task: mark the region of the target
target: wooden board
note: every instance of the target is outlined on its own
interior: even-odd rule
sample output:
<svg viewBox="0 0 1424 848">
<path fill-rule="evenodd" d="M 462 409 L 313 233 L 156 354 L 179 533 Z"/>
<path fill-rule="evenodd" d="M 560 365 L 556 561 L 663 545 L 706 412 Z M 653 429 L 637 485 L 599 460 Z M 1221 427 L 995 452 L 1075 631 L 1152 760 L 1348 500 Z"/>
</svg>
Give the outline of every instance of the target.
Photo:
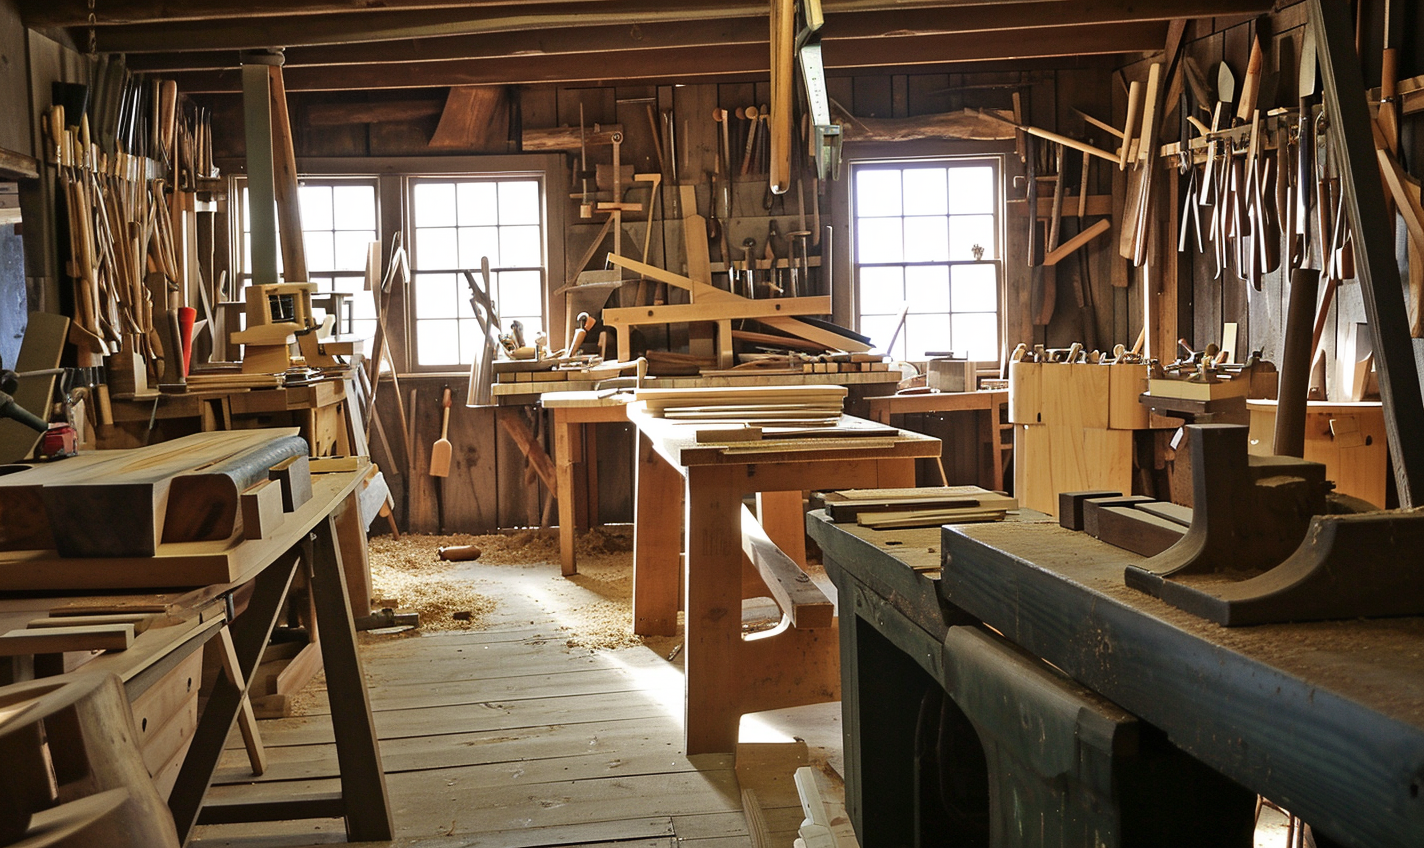
<svg viewBox="0 0 1424 848">
<path fill-rule="evenodd" d="M 134 629 L 132 624 L 102 624 L 96 625 L 13 630 L 0 637 L 0 656 L 11 656 L 78 651 L 107 650 L 127 650 L 134 642 Z"/>
</svg>

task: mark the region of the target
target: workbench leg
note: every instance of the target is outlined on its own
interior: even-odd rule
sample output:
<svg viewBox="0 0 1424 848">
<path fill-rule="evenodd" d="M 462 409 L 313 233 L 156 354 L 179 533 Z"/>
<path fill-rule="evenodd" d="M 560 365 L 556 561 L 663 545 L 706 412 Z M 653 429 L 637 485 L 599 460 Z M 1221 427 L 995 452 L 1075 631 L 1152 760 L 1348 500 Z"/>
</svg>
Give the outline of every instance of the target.
<svg viewBox="0 0 1424 848">
<path fill-rule="evenodd" d="M 915 810 L 917 793 L 914 769 L 915 732 L 921 701 L 934 683 L 910 656 L 897 648 L 859 614 L 872 612 L 861 605 L 872 596 L 844 574 L 835 582 L 841 603 L 840 629 L 840 654 L 846 808 L 863 848 L 902 848 L 916 844 Z"/>
<path fill-rule="evenodd" d="M 993 491 L 1003 491 L 1003 479 L 1002 452 L 999 446 L 999 417 L 997 404 L 976 413 L 980 424 L 980 483 Z"/>
<path fill-rule="evenodd" d="M 739 662 L 741 643 L 741 523 L 744 468 L 734 466 L 695 466 L 687 469 L 685 633 L 686 713 L 686 754 L 733 752 L 737 744 L 742 701 Z"/>
<path fill-rule="evenodd" d="M 218 675 L 196 727 L 191 745 L 182 765 L 168 801 L 181 843 L 186 841 L 196 823 L 215 768 L 238 714 L 247 689 L 236 686 L 225 675 Z M 229 625 L 236 656 L 241 666 L 244 681 L 248 683 L 274 628 L 300 558 L 292 554 L 263 570 L 254 580 L 254 591 L 244 612 Z"/>
<path fill-rule="evenodd" d="M 676 635 L 677 619 L 685 485 L 681 475 L 658 455 L 645 435 L 639 434 L 639 453 L 635 487 L 633 609 L 634 632 L 639 635 Z M 740 542 L 739 528 L 735 539 Z"/>
<path fill-rule="evenodd" d="M 757 492 L 758 519 L 769 539 L 784 553 L 802 568 L 806 568 L 806 536 L 802 492 Z"/>
<path fill-rule="evenodd" d="M 589 422 L 582 426 L 582 452 L 585 487 L 583 503 L 585 519 L 581 529 L 590 529 L 599 526 L 599 500 L 597 446 L 597 423 Z"/>
<path fill-rule="evenodd" d="M 322 634 L 321 642 L 344 805 L 347 834 L 352 841 L 390 840 L 393 832 L 390 804 L 367 691 L 360 663 L 334 519 L 329 517 L 316 526 L 311 549 L 311 587 Z"/>
<path fill-rule="evenodd" d="M 573 475 L 577 440 L 574 431 L 576 426 L 568 421 L 563 410 L 554 410 L 553 417 L 556 482 L 557 489 L 555 495 L 557 501 L 561 567 L 561 572 L 565 577 L 577 573 L 575 542 L 575 504 Z"/>
</svg>

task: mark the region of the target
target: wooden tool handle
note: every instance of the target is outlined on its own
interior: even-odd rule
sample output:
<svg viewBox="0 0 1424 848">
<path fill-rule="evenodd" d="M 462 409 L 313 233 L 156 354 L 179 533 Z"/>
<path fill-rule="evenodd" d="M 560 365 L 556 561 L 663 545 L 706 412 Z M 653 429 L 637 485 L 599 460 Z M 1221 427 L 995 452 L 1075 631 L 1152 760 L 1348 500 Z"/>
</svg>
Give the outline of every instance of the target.
<svg viewBox="0 0 1424 848">
<path fill-rule="evenodd" d="M 448 434 L 448 427 L 450 410 L 452 403 L 452 396 L 450 388 L 448 386 L 443 389 L 442 399 L 443 413 L 441 440 L 446 439 Z"/>
</svg>

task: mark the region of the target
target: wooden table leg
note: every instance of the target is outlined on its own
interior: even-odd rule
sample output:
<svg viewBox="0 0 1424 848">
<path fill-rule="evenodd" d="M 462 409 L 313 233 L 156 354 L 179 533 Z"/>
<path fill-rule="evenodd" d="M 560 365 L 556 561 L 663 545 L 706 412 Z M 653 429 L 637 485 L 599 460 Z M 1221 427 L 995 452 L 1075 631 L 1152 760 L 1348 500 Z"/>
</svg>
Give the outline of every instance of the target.
<svg viewBox="0 0 1424 848">
<path fill-rule="evenodd" d="M 738 662 L 741 645 L 741 504 L 744 469 L 738 466 L 696 466 L 688 469 L 687 491 L 685 660 L 686 680 L 686 754 L 732 752 L 737 745 L 742 700 Z"/>
<path fill-rule="evenodd" d="M 576 459 L 577 439 L 574 431 L 575 425 L 569 421 L 567 411 L 555 408 L 553 416 L 555 451 L 556 491 L 561 562 L 561 572 L 565 577 L 577 573 L 575 543 L 575 507 L 573 471 Z"/>
<path fill-rule="evenodd" d="M 320 642 L 328 687 L 348 837 L 353 841 L 390 840 L 393 835 L 390 805 L 366 687 L 360 664 L 334 520 L 330 516 L 316 526 L 311 549 L 311 589 L 322 634 Z"/>
<path fill-rule="evenodd" d="M 214 770 L 239 712 L 246 690 L 235 685 L 225 675 L 218 675 L 198 722 L 191 745 L 181 767 L 168 803 L 175 820 L 180 843 L 185 842 L 195 825 Z M 251 676 L 270 637 L 298 563 L 297 556 L 284 556 L 281 560 L 262 571 L 254 580 L 254 591 L 245 611 L 229 625 L 236 656 L 241 665 L 244 681 L 250 683 Z"/>
<path fill-rule="evenodd" d="M 768 537 L 791 559 L 804 568 L 806 564 L 806 539 L 802 492 L 757 492 L 758 518 Z"/>
<path fill-rule="evenodd" d="M 655 452 L 648 438 L 640 434 L 638 462 L 635 486 L 633 605 L 634 632 L 640 635 L 676 635 L 682 528 L 684 521 L 684 482 L 680 474 Z"/>
<path fill-rule="evenodd" d="M 976 414 L 979 421 L 980 465 L 980 477 L 981 485 L 985 485 L 992 490 L 999 491 L 1003 489 L 1002 467 L 998 439 L 998 405 L 991 405 L 988 409 L 979 410 Z"/>
<path fill-rule="evenodd" d="M 590 529 L 599 526 L 599 498 L 597 448 L 597 423 L 588 422 L 582 425 L 582 455 L 586 484 L 584 493 L 585 523 L 582 529 Z"/>
</svg>

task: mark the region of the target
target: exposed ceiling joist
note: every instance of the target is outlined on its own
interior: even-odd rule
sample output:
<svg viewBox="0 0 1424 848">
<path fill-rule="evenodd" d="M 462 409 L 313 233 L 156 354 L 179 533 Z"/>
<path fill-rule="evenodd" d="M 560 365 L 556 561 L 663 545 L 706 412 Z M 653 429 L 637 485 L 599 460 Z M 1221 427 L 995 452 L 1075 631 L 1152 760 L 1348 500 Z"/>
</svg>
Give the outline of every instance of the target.
<svg viewBox="0 0 1424 848">
<path fill-rule="evenodd" d="M 705 24 L 741 17 L 766 22 L 767 6 L 742 0 L 721 4 L 704 0 L 684 5 L 661 0 L 619 0 L 605 3 L 566 2 L 499 8 L 469 8 L 339 14 L 299 14 L 283 17 L 246 16 L 234 19 L 133 26 L 100 27 L 96 35 L 100 51 L 129 53 L 254 49 L 439 39 L 453 36 L 618 26 L 640 29 L 677 22 Z M 1137 0 L 1031 0 L 964 6 L 940 0 L 826 0 L 828 38 L 842 16 L 864 28 L 897 29 L 912 33 L 976 31 L 1018 27 L 1157 20 L 1248 12 L 1255 8 L 1270 9 L 1270 0 L 1164 0 L 1148 3 Z M 300 4 L 287 7 L 300 12 Z"/>
<path fill-rule="evenodd" d="M 396 63 L 575 53 L 599 53 L 767 42 L 765 15 L 761 16 L 698 22 L 683 21 L 634 25 L 586 26 L 494 34 L 450 36 L 383 43 L 377 52 L 368 44 L 291 47 L 286 52 L 287 67 L 376 63 Z M 985 31 L 1018 27 L 1025 29 L 1144 20 L 1163 20 L 1179 16 L 1189 6 L 1199 8 L 1202 0 L 1163 0 L 1146 13 L 1129 8 L 1130 2 L 1076 4 L 1066 8 L 1056 0 L 1041 0 L 1008 6 L 968 9 L 904 10 L 893 14 L 860 12 L 834 14 L 822 34 L 828 40 Z M 228 50 L 129 55 L 129 66 L 136 70 L 160 71 L 213 70 L 238 67 L 238 52 Z M 1042 33 L 1025 33 L 1028 38 L 1042 38 Z M 1221 2 L 1239 11 L 1239 3 Z"/>
<path fill-rule="evenodd" d="M 392 12 L 407 13 L 427 10 L 547 6 L 549 0 L 377 0 L 295 0 L 288 2 L 276 0 L 104 0 L 93 8 L 98 26 L 186 21 L 205 21 L 298 15 L 330 15 Z M 86 0 L 19 0 L 23 22 L 31 28 L 88 26 L 90 9 Z M 981 5 L 995 0 L 908 0 L 898 3 L 881 0 L 823 0 L 825 11 L 888 10 L 907 7 Z M 615 0 L 568 0 L 569 3 L 581 3 L 593 17 L 606 10 L 628 4 Z M 764 16 L 768 8 L 761 3 L 760 10 Z"/>
<path fill-rule="evenodd" d="M 323 91 L 468 85 L 620 82 L 677 78 L 684 79 L 768 72 L 769 55 L 763 44 L 685 47 L 601 54 L 594 63 L 573 54 L 561 56 L 523 56 L 426 62 L 288 68 L 284 76 L 288 91 Z M 828 70 L 899 65 L 943 65 L 955 63 L 1133 52 L 1157 50 L 1164 44 L 1166 24 L 1157 22 L 1038 28 L 1029 39 L 1021 29 L 898 37 L 824 40 L 824 61 Z M 230 92 L 240 90 L 240 74 L 233 70 L 176 73 L 180 89 L 191 93 Z"/>
</svg>

